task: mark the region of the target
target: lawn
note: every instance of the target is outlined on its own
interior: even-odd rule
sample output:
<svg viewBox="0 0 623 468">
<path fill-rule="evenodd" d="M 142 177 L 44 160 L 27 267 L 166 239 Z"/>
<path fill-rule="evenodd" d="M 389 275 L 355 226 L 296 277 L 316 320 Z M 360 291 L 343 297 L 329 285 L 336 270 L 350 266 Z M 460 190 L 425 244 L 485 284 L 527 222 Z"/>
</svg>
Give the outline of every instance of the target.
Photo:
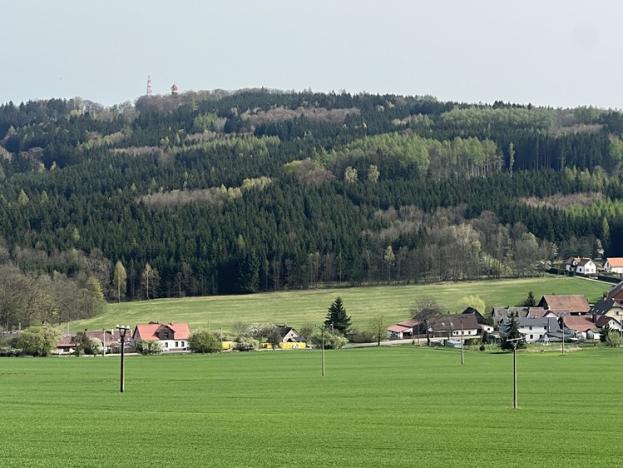
<svg viewBox="0 0 623 468">
<path fill-rule="evenodd" d="M 617 466 L 623 456 L 622 432 L 623 404 L 623 377 L 620 371 L 623 351 L 601 348 L 580 351 L 561 356 L 556 353 L 519 353 L 519 410 L 511 409 L 511 355 L 466 351 L 465 366 L 460 365 L 458 351 L 409 347 L 327 351 L 327 377 L 319 376 L 319 351 L 263 352 L 209 356 L 189 355 L 127 358 L 127 393 L 117 394 L 119 358 L 0 358 L 0 406 L 2 410 L 2 443 L 0 451 L 0 466 L 233 466 Z"/>
<path fill-rule="evenodd" d="M 367 327 L 375 315 L 382 314 L 389 324 L 409 317 L 409 308 L 421 297 L 433 297 L 448 310 L 457 311 L 457 300 L 465 296 L 474 295 L 480 296 L 490 305 L 517 305 L 532 290 L 537 298 L 544 294 L 584 294 L 592 301 L 596 301 L 613 285 L 584 279 L 546 276 L 542 278 L 477 281 L 420 285 L 361 287 L 278 292 L 247 295 L 215 296 L 193 298 L 140 301 L 108 305 L 106 313 L 94 318 L 73 323 L 69 326 L 74 330 L 108 328 L 119 323 L 132 325 L 153 320 L 162 322 L 187 321 L 195 329 L 202 327 L 215 330 L 221 327 L 227 330 L 237 321 L 252 323 L 286 323 L 295 327 L 307 322 L 318 323 L 322 321 L 330 304 L 338 295 L 342 297 L 355 327 Z"/>
</svg>

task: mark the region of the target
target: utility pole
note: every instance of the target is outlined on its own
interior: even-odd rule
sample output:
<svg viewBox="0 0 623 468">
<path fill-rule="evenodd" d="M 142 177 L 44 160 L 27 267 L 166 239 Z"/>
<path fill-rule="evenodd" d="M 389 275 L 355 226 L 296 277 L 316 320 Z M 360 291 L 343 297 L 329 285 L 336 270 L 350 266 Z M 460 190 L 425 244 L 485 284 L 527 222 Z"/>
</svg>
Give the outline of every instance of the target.
<svg viewBox="0 0 623 468">
<path fill-rule="evenodd" d="M 565 340 L 565 334 L 564 330 L 565 326 L 564 321 L 564 317 L 561 317 L 561 321 L 562 339 L 562 343 L 561 354 L 564 355 L 565 349 L 564 350 Z"/>
<path fill-rule="evenodd" d="M 464 330 L 463 321 L 461 317 L 460 322 L 461 320 L 461 365 L 464 365 Z"/>
<path fill-rule="evenodd" d="M 321 347 L 321 376 L 325 377 L 325 353 L 324 355 L 325 349 L 325 337 L 324 332 L 325 334 L 325 327 L 321 327 L 321 342 L 322 340 Z"/>
<path fill-rule="evenodd" d="M 120 369 L 120 393 L 124 393 L 125 385 L 125 371 L 124 367 L 125 353 L 124 354 L 125 348 L 125 342 L 126 334 L 129 329 L 129 326 L 122 326 L 118 325 L 117 328 L 118 329 L 121 343 Z"/>
<path fill-rule="evenodd" d="M 524 338 L 516 338 L 512 339 L 508 339 L 507 341 L 512 342 L 513 346 L 513 409 L 517 409 L 518 405 L 518 396 L 517 373 L 517 365 L 516 361 L 517 345 Z"/>
</svg>

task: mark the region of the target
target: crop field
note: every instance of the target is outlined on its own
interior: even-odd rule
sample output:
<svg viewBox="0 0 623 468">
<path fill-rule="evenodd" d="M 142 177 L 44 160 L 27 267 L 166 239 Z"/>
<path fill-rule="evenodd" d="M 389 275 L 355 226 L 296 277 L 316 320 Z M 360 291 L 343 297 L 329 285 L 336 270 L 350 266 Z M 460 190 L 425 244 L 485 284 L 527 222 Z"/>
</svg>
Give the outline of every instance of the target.
<svg viewBox="0 0 623 468">
<path fill-rule="evenodd" d="M 614 285 L 585 279 L 547 276 L 540 278 L 477 281 L 423 285 L 361 287 L 278 292 L 247 295 L 214 296 L 178 299 L 167 299 L 111 304 L 104 315 L 70 324 L 73 330 L 109 328 L 120 322 L 131 325 L 154 320 L 162 322 L 188 321 L 193 329 L 201 327 L 214 330 L 220 328 L 228 331 L 233 323 L 240 321 L 250 323 L 285 323 L 297 327 L 306 322 L 322 322 L 330 304 L 337 296 L 341 296 L 355 327 L 367 327 L 374 316 L 381 314 L 389 324 L 409 317 L 409 310 L 421 297 L 432 297 L 450 311 L 458 311 L 457 303 L 462 297 L 472 295 L 480 296 L 489 305 L 516 305 L 525 298 L 531 289 L 538 298 L 544 294 L 585 294 L 591 302 L 596 301 Z"/>
<path fill-rule="evenodd" d="M 214 355 L 186 355 L 127 358 L 126 394 L 117 394 L 119 358 L 8 358 L 0 360 L 0 406 L 2 410 L 2 437 L 0 466 L 284 466 L 617 466 L 623 455 L 621 420 L 623 416 L 623 380 L 621 369 L 623 350 L 597 348 L 567 354 L 522 352 L 518 356 L 520 409 L 512 410 L 511 355 L 468 351 L 462 367 L 457 350 L 405 347 L 326 351 L 327 375 L 320 378 L 320 351 L 276 351 Z"/>
</svg>

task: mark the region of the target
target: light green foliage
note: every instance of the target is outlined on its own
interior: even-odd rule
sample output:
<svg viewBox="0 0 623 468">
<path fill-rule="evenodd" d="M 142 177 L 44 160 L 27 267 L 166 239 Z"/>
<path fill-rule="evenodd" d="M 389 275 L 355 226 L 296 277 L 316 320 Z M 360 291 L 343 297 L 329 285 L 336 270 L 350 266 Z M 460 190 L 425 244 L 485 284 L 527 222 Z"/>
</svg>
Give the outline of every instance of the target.
<svg viewBox="0 0 623 468">
<path fill-rule="evenodd" d="M 357 169 L 354 168 L 350 166 L 349 166 L 345 169 L 344 174 L 344 181 L 349 184 L 353 184 L 357 183 L 358 179 L 358 174 Z"/>
<path fill-rule="evenodd" d="M 502 108 L 480 107 L 459 108 L 455 107 L 451 111 L 441 114 L 440 119 L 442 125 L 453 128 L 460 128 L 463 132 L 468 133 L 476 131 L 480 131 L 484 128 L 492 127 L 507 128 L 526 128 L 547 130 L 553 126 L 555 119 L 555 112 L 549 109 L 541 108 L 525 109 L 527 108 Z"/>
<path fill-rule="evenodd" d="M 373 183 L 377 183 L 380 175 L 380 172 L 377 166 L 373 164 L 371 164 L 368 169 L 368 171 L 367 176 L 369 181 Z"/>
<path fill-rule="evenodd" d="M 606 339 L 606 344 L 611 347 L 617 347 L 621 346 L 622 342 L 621 336 L 619 331 L 613 330 L 611 330 L 607 332 Z"/>
<path fill-rule="evenodd" d="M 499 170 L 501 166 L 501 155 L 495 143 L 489 140 L 479 140 L 475 138 L 456 138 L 451 141 L 441 141 L 422 137 L 418 135 L 409 133 L 391 133 L 362 138 L 324 155 L 319 155 L 320 159 L 334 166 L 340 166 L 343 160 L 351 163 L 363 158 L 372 158 L 379 159 L 388 158 L 395 159 L 404 164 L 415 163 L 419 169 L 425 172 L 430 169 L 435 176 L 447 176 L 459 171 L 467 175 L 482 175 Z"/>
<path fill-rule="evenodd" d="M 337 331 L 325 330 L 324 333 L 324 343 L 325 349 L 340 349 L 348 343 L 348 339 L 341 334 Z M 322 346 L 323 338 L 323 334 L 321 330 L 315 330 L 310 339 L 314 347 L 318 348 Z"/>
<path fill-rule="evenodd" d="M 376 315 L 382 313 L 388 323 L 399 322 L 410 316 L 410 308 L 421 298 L 435 298 L 436 303 L 445 311 L 455 310 L 457 297 L 476 295 L 484 299 L 487 304 L 504 306 L 518 304 L 526 298 L 526 291 L 532 290 L 538 301 L 543 294 L 585 294 L 592 303 L 598 301 L 604 292 L 611 288 L 611 284 L 574 277 L 547 277 L 507 280 L 467 281 L 428 285 L 385 286 L 274 292 L 249 295 L 232 295 L 179 299 L 163 299 L 129 302 L 108 305 L 106 313 L 95 318 L 73 322 L 70 327 L 74 330 L 109 328 L 118 323 L 144 323 L 154 320 L 179 322 L 188 321 L 193 328 L 209 327 L 215 329 L 222 328 L 235 334 L 248 331 L 248 323 L 285 323 L 296 328 L 305 323 L 324 321 L 328 306 L 338 294 L 347 304 L 354 328 L 365 328 L 371 326 Z"/>
<path fill-rule="evenodd" d="M 25 190 L 21 190 L 18 196 L 18 197 L 17 201 L 20 206 L 26 206 L 29 202 L 30 200 L 28 196 L 24 191 Z"/>
<path fill-rule="evenodd" d="M 480 296 L 474 295 L 465 296 L 458 300 L 456 309 L 459 313 L 465 310 L 466 308 L 471 307 L 475 309 L 482 314 L 485 314 L 486 310 L 486 305 L 484 300 Z"/>
<path fill-rule="evenodd" d="M 253 189 L 262 190 L 269 186 L 272 182 L 272 179 L 270 177 L 263 176 L 256 178 L 248 178 L 244 179 L 241 188 L 243 190 L 249 190 Z"/>
<path fill-rule="evenodd" d="M 511 356 L 466 350 L 466 366 L 459 365 L 458 351 L 407 347 L 326 351 L 326 377 L 320 377 L 320 351 L 303 351 L 143 357 L 126 358 L 126 394 L 118 395 L 119 359 L 0 359 L 3 434 L 2 465 L 9 467 L 34 466 L 82 466 L 100 463 L 108 467 L 148 464 L 154 459 L 154 447 L 166 440 L 166 458 L 183 467 L 224 466 L 370 466 L 483 466 L 487 467 L 552 466 L 616 466 L 623 455 L 623 446 L 615 442 L 621 433 L 617 423 L 623 416 L 622 405 L 609 405 L 606 424 L 595 421 L 595 405 L 586 404 L 607 388 L 616 395 L 622 379 L 616 370 L 623 359 L 623 349 L 596 348 L 566 355 L 562 360 L 558 353 L 519 353 L 519 410 L 511 410 Z M 538 441 L 564 440 L 565 450 L 526 450 Z M 68 413 L 88 416 L 90 424 L 80 417 L 68 417 Z M 487 430 L 468 430 L 476 424 Z"/>
<path fill-rule="evenodd" d="M 151 355 L 160 354 L 162 351 L 162 346 L 159 341 L 145 340 L 139 340 L 135 345 L 136 351 L 141 354 L 146 355 Z"/>
<path fill-rule="evenodd" d="M 204 113 L 206 114 L 201 114 L 194 118 L 193 123 L 193 127 L 194 131 L 198 132 L 202 132 L 206 130 L 214 130 L 217 119 L 216 114 L 212 113 Z"/>
<path fill-rule="evenodd" d="M 21 332 L 15 342 L 14 347 L 20 349 L 24 354 L 32 356 L 47 356 L 55 347 L 60 335 L 60 331 L 56 328 L 46 325 L 38 327 L 31 327 Z"/>
<path fill-rule="evenodd" d="M 189 344 L 192 351 L 196 353 L 211 353 L 220 352 L 222 348 L 221 340 L 217 335 L 206 330 L 201 330 L 193 333 L 189 341 Z"/>
</svg>

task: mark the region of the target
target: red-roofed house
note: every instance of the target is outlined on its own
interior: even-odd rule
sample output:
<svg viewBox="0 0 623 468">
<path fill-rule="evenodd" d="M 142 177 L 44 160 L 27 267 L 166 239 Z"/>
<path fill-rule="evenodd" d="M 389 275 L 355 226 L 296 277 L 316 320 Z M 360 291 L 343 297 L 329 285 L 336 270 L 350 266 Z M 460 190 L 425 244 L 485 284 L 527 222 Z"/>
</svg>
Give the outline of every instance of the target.
<svg viewBox="0 0 623 468">
<path fill-rule="evenodd" d="M 550 311 L 558 316 L 569 315 L 584 315 L 588 314 L 590 310 L 590 306 L 585 296 L 581 295 L 544 295 L 538 305 L 548 311 Z"/>
<path fill-rule="evenodd" d="M 189 350 L 190 328 L 188 323 L 175 323 L 161 324 L 157 322 L 151 322 L 148 324 L 137 324 L 132 335 L 134 342 L 142 340 L 149 341 L 157 341 L 161 343 L 162 351 L 184 351 Z"/>
<path fill-rule="evenodd" d="M 604 269 L 606 272 L 619 274 L 623 274 L 623 257 L 609 257 L 604 265 Z"/>
<path fill-rule="evenodd" d="M 573 331 L 582 338 L 586 339 L 587 338 L 591 339 L 595 338 L 598 328 L 596 324 L 588 318 L 581 316 L 565 316 L 561 318 L 565 327 Z"/>
</svg>

